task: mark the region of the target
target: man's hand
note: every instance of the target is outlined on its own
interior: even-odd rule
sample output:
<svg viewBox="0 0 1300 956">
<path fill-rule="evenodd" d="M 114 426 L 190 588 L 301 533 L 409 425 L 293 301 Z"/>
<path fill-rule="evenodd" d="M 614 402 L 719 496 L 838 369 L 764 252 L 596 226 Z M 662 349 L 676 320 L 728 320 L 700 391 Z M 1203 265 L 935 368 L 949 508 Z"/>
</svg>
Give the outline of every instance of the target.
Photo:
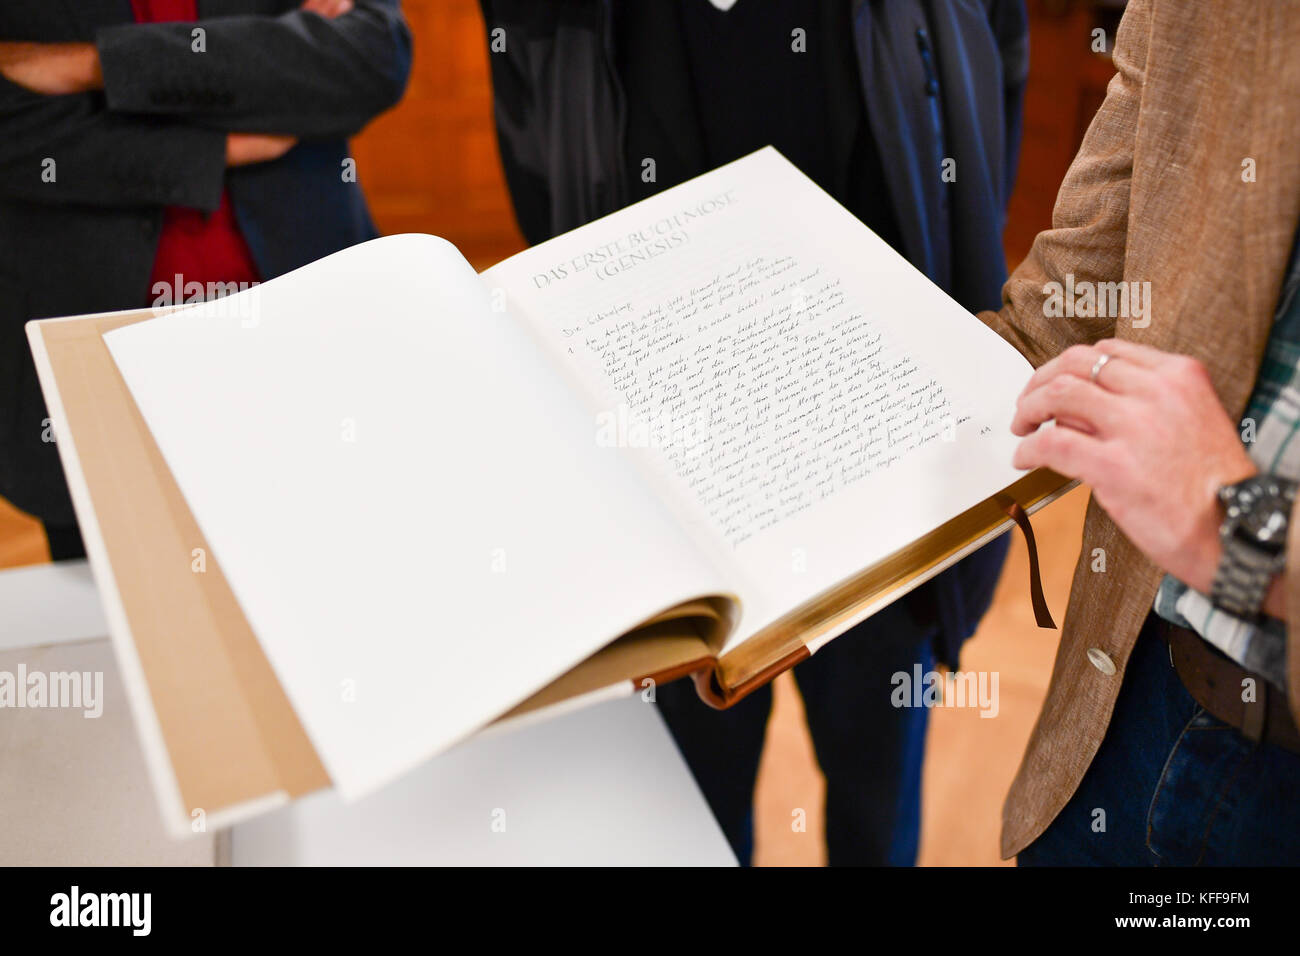
<svg viewBox="0 0 1300 956">
<path fill-rule="evenodd" d="M 45 95 L 62 95 L 82 93 L 103 88 L 103 75 L 97 48 L 93 43 L 80 42 L 54 43 L 0 41 L 0 74 L 10 81 L 33 92 Z M 305 0 L 300 9 L 331 19 L 350 13 L 354 7 L 353 0 Z"/>
<path fill-rule="evenodd" d="M 1074 346 L 1038 369 L 1019 397 L 1011 431 L 1023 437 L 1012 462 L 1019 468 L 1046 467 L 1090 484 L 1096 498 L 1125 535 L 1156 564 L 1198 591 L 1209 593 L 1222 550 L 1217 532 L 1223 518 L 1216 496 L 1217 488 L 1257 473 L 1203 366 L 1195 359 L 1112 338 L 1091 346 Z M 1090 377 L 1098 357 L 1111 356 L 1093 382 Z M 1055 427 L 1039 427 L 1054 419 Z"/>
<path fill-rule="evenodd" d="M 269 134 L 231 133 L 227 135 L 226 156 L 226 166 L 241 166 L 270 161 L 279 158 L 289 151 L 298 141 L 292 136 Z"/>
<path fill-rule="evenodd" d="M 327 19 L 332 19 L 353 11 L 353 0 L 307 0 L 301 6 L 302 11 L 315 13 Z"/>
<path fill-rule="evenodd" d="M 97 49 L 93 43 L 43 43 L 0 41 L 0 74 L 10 81 L 37 93 L 48 95 L 61 95 L 81 93 L 102 88 L 103 78 Z"/>
</svg>

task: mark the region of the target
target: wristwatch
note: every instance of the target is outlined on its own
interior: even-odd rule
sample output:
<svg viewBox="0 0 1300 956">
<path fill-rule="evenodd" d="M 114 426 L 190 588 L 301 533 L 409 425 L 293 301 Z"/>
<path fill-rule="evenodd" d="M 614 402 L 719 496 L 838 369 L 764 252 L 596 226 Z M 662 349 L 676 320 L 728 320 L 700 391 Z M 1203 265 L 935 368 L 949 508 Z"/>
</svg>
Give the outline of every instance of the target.
<svg viewBox="0 0 1300 956">
<path fill-rule="evenodd" d="M 1260 474 L 1239 482 L 1223 486 L 1217 494 L 1226 514 L 1218 532 L 1224 550 L 1211 588 L 1211 599 L 1215 606 L 1230 614 L 1249 619 L 1259 616 L 1272 579 L 1284 569 L 1290 513 L 1297 494 L 1297 483 L 1274 475 Z"/>
</svg>

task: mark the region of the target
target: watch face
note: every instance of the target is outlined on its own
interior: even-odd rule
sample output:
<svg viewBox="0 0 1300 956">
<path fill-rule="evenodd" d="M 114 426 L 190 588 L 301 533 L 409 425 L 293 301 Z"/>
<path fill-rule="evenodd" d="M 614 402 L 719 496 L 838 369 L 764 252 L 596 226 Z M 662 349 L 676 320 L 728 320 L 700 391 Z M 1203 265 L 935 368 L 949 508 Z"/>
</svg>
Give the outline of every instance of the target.
<svg viewBox="0 0 1300 956">
<path fill-rule="evenodd" d="M 1235 536 L 1271 554 L 1280 553 L 1285 547 L 1292 496 L 1279 480 L 1270 476 L 1258 476 L 1234 486 L 1226 516 L 1236 524 L 1233 530 Z"/>
</svg>

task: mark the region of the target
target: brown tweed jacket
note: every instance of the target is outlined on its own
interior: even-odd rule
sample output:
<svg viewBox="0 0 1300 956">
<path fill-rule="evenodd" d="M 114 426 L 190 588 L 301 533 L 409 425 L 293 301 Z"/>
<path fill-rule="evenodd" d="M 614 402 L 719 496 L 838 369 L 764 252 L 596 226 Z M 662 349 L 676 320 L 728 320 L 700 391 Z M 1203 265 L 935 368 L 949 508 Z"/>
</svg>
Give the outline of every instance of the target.
<svg viewBox="0 0 1300 956">
<path fill-rule="evenodd" d="M 1239 420 L 1257 376 L 1300 213 L 1300 3 L 1295 0 L 1130 0 L 1113 49 L 1117 73 L 1058 194 L 1051 228 L 1037 236 L 1030 254 L 1005 285 L 1002 311 L 980 316 L 1038 366 L 1070 345 L 1116 336 L 1203 360 L 1228 413 Z M 1074 793 L 1103 739 L 1140 626 L 1151 608 L 1161 574 L 1120 532 L 1095 501 L 1090 503 L 1062 636 L 1047 697 L 1003 809 L 1002 854 L 1010 858 L 1042 833 Z M 1067 273 L 1077 281 L 1150 283 L 1149 322 L 1127 318 L 1050 318 L 1045 315 L 1046 282 L 1066 283 Z M 1300 715 L 1300 514 L 1291 523 L 1287 577 L 1289 700 Z M 1089 662 L 1091 647 L 1106 653 L 1116 666 L 1109 677 Z M 1105 550 L 1105 572 L 1091 571 L 1097 548 Z"/>
</svg>

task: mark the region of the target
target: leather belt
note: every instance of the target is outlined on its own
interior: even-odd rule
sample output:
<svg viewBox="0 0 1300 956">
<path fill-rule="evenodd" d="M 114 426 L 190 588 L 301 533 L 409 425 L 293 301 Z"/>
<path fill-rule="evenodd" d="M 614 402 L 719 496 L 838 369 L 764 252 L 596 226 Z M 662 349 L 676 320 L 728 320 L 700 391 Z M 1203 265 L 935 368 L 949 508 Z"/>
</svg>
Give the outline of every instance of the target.
<svg viewBox="0 0 1300 956">
<path fill-rule="evenodd" d="M 1235 728 L 1252 741 L 1269 743 L 1300 754 L 1300 732 L 1287 706 L 1286 695 L 1276 690 L 1261 676 L 1245 669 L 1219 652 L 1193 631 L 1156 618 L 1158 630 L 1170 649 L 1171 661 L 1182 683 L 1196 702 L 1213 716 Z M 1249 678 L 1254 682 L 1255 700 L 1243 701 L 1243 681 Z"/>
</svg>

